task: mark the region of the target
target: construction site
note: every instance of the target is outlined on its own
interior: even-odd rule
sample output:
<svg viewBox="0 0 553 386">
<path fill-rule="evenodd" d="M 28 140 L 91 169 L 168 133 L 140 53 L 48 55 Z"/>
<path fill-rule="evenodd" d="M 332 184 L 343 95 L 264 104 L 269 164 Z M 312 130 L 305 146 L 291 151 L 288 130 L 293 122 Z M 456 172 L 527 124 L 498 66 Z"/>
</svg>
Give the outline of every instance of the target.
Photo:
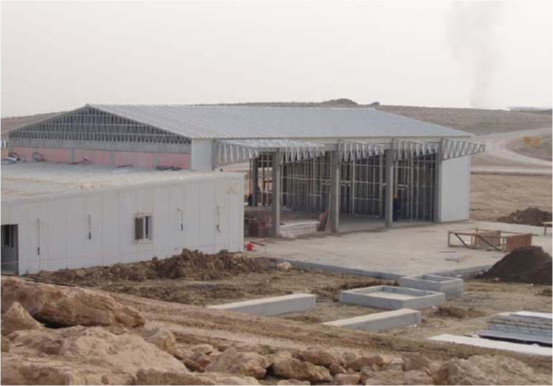
<svg viewBox="0 0 553 386">
<path fill-rule="evenodd" d="M 2 174 L 2 382 L 8 384 L 546 384 L 551 382 L 551 181 L 550 171 L 528 162 L 515 165 L 529 172 L 502 171 L 501 157 L 482 134 L 452 130 L 362 108 L 350 108 L 352 122 L 362 113 L 364 120 L 396 121 L 420 129 L 419 139 L 386 138 L 377 131 L 372 137 L 336 141 L 319 131 L 317 141 L 294 138 L 185 139 L 166 133 L 167 143 L 152 143 L 118 127 L 118 138 L 99 128 L 94 105 L 77 113 L 57 114 L 6 132 L 8 147 Z M 303 126 L 323 112 L 326 122 L 335 113 L 347 121 L 349 110 L 265 107 L 230 107 L 232 118 L 217 118 L 213 122 L 240 119 L 240 113 L 257 116 L 271 126 L 274 114 L 299 116 Z M 533 182 L 511 192 L 518 205 L 491 198 L 485 184 L 525 180 Z M 147 107 L 123 109 L 134 126 L 151 124 Z M 508 114 L 531 125 L 550 122 L 550 116 Z M 534 186 L 542 200 L 527 210 L 524 190 Z M 178 107 L 175 114 L 205 114 L 205 108 Z M 207 115 L 228 114 L 228 108 L 211 107 Z M 141 129 L 140 136 L 156 132 L 153 127 Z M 478 170 L 491 163 L 497 170 Z M 64 127 L 82 129 L 71 134 Z M 91 136 L 100 131 L 105 138 Z"/>
</svg>

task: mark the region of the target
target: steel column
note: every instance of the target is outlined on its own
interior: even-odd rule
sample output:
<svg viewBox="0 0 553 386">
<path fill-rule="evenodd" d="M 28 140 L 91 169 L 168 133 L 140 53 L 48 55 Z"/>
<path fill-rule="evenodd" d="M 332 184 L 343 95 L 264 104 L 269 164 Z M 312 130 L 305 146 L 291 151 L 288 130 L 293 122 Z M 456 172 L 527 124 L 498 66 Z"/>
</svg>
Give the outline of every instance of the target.
<svg viewBox="0 0 553 386">
<path fill-rule="evenodd" d="M 391 227 L 393 222 L 393 206 L 394 184 L 394 173 L 393 150 L 388 148 L 385 152 L 385 167 L 386 181 L 385 204 L 385 223 L 386 227 Z"/>
<path fill-rule="evenodd" d="M 280 199 L 281 195 L 281 159 L 280 150 L 276 149 L 272 156 L 272 237 L 279 237 L 280 233 L 280 225 L 281 203 Z"/>
<path fill-rule="evenodd" d="M 339 233 L 340 202 L 341 198 L 340 179 L 340 172 L 341 164 L 339 155 L 338 150 L 331 153 L 331 183 L 329 195 L 331 207 L 330 212 L 331 228 L 331 232 L 335 233 Z"/>
</svg>

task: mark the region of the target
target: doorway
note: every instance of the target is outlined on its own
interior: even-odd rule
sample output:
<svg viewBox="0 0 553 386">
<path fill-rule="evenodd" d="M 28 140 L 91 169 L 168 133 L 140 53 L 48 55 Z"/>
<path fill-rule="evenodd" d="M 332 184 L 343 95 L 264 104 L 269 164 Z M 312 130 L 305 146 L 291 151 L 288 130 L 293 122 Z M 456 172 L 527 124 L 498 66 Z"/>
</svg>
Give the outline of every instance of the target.
<svg viewBox="0 0 553 386">
<path fill-rule="evenodd" d="M 12 224 L 14 225 L 1 225 L 1 274 L 18 274 L 18 225 Z"/>
</svg>

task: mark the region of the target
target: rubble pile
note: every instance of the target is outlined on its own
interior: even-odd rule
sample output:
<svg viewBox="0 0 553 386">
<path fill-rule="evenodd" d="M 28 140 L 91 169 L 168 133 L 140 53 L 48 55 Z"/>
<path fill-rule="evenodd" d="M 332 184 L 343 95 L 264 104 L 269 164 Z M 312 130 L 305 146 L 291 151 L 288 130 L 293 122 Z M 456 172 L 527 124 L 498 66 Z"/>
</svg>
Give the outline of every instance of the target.
<svg viewBox="0 0 553 386">
<path fill-rule="evenodd" d="M 547 285 L 552 285 L 552 257 L 540 247 L 536 246 L 531 246 L 527 247 L 521 247 L 517 248 L 491 267 L 482 277 L 486 279 L 499 280 L 506 282 L 518 282 Z"/>
</svg>

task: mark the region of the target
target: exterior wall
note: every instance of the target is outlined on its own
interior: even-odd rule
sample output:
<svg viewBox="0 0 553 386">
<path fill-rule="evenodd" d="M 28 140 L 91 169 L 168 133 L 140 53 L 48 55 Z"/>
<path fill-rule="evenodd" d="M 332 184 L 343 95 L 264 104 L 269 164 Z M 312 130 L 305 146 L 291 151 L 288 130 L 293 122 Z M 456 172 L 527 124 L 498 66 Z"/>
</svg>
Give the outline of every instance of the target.
<svg viewBox="0 0 553 386">
<path fill-rule="evenodd" d="M 470 175 L 471 157 L 467 156 L 443 161 L 440 170 L 439 211 L 439 222 L 446 222 L 468 220 L 470 215 Z"/>
<path fill-rule="evenodd" d="M 55 162 L 64 163 L 79 162 L 85 159 L 93 164 L 102 165 L 125 166 L 131 166 L 147 168 L 154 168 L 158 166 L 166 166 L 177 167 L 185 170 L 191 168 L 190 158 L 190 154 L 174 153 L 164 153 L 137 151 L 122 151 L 112 150 L 55 148 L 39 147 L 15 147 L 11 150 L 16 153 L 22 158 L 30 161 L 34 152 L 40 153 L 47 162 Z"/>
<path fill-rule="evenodd" d="M 192 141 L 191 153 L 192 153 L 191 169 L 194 170 L 209 171 L 213 170 L 213 140 L 209 139 L 205 139 L 197 140 L 196 139 Z"/>
<path fill-rule="evenodd" d="M 223 249 L 235 252 L 243 251 L 243 176 L 227 173 L 216 175 L 209 179 L 186 180 L 153 186 L 127 187 L 115 190 L 101 190 L 41 198 L 2 202 L 2 224 L 17 224 L 19 228 L 19 274 L 35 273 L 41 270 L 55 270 L 65 268 L 78 268 L 148 260 L 154 257 L 165 258 L 179 253 L 183 248 L 196 249 L 208 253 L 215 253 Z M 134 216 L 141 214 L 152 214 L 152 242 L 134 242 Z"/>
</svg>

